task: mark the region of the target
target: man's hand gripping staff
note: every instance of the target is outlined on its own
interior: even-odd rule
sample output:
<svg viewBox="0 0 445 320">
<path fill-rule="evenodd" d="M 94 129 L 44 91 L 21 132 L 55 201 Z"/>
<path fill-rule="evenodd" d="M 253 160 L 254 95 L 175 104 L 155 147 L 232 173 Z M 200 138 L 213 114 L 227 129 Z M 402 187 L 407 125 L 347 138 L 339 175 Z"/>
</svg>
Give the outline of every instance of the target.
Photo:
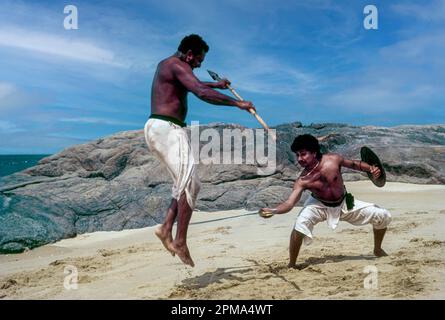
<svg viewBox="0 0 445 320">
<path fill-rule="evenodd" d="M 223 79 L 216 73 L 212 71 L 208 70 L 207 70 L 210 75 L 212 79 L 219 82 L 226 81 L 226 85 L 227 87 L 238 100 L 243 101 L 245 100 L 231 87 L 229 80 Z M 253 115 L 254 115 L 259 122 L 266 131 L 270 134 L 274 141 L 276 141 L 276 137 L 269 127 L 253 108 L 249 108 L 248 111 Z"/>
</svg>

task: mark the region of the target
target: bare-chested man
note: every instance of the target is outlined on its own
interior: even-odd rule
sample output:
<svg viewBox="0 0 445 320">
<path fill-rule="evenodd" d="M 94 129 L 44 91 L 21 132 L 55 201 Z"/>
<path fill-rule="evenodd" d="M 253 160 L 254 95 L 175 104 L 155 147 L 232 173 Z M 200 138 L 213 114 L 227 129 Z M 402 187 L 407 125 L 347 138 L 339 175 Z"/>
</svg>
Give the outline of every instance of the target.
<svg viewBox="0 0 445 320">
<path fill-rule="evenodd" d="M 212 104 L 238 107 L 243 110 L 256 109 L 250 101 L 238 101 L 213 89 L 214 88 L 225 89 L 230 82 L 225 79 L 218 82 L 201 82 L 193 73 L 193 68 L 199 68 L 204 60 L 209 47 L 200 36 L 193 34 L 182 39 L 177 52 L 159 63 L 153 81 L 151 95 L 151 115 L 145 126 L 145 139 L 150 149 L 167 168 L 173 180 L 172 200 L 163 224 L 156 229 L 155 233 L 172 255 L 177 254 L 182 262 L 193 267 L 194 263 L 191 257 L 186 243 L 188 226 L 200 187 L 200 183 L 197 173 L 188 137 L 184 129 L 187 112 L 187 95 L 190 91 L 200 99 Z M 178 218 L 176 237 L 173 241 L 172 228 L 177 216 Z"/>
<path fill-rule="evenodd" d="M 318 140 L 313 136 L 305 134 L 296 137 L 290 149 L 296 154 L 298 162 L 304 169 L 299 178 L 295 181 L 292 193 L 286 201 L 275 208 L 262 208 L 259 213 L 265 217 L 275 214 L 281 214 L 289 212 L 299 200 L 304 190 L 308 190 L 312 192 L 298 216 L 290 238 L 289 253 L 289 267 L 296 268 L 296 262 L 303 239 L 306 244 L 310 243 L 313 237 L 312 232 L 314 226 L 318 223 L 326 220 L 329 226 L 333 229 L 337 227 L 339 220 L 348 222 L 354 225 L 364 225 L 369 223 L 373 225 L 374 239 L 374 253 L 377 257 L 386 255 L 381 246 L 387 227 L 391 220 L 391 215 L 388 210 L 380 208 L 373 204 L 352 199 L 352 195 L 346 192 L 341 172 L 341 167 L 372 173 L 374 178 L 378 178 L 381 173 L 378 167 L 369 165 L 362 161 L 345 159 L 341 155 L 332 153 L 321 154 Z"/>
</svg>

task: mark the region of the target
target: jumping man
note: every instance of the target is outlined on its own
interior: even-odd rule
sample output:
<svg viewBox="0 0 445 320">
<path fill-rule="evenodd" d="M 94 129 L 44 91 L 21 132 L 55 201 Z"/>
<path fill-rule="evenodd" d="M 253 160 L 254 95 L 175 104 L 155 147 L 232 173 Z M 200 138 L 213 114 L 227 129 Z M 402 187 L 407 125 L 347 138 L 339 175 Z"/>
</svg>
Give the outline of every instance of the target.
<svg viewBox="0 0 445 320">
<path fill-rule="evenodd" d="M 231 83 L 226 79 L 216 82 L 201 82 L 193 73 L 193 68 L 199 68 L 204 60 L 209 48 L 205 41 L 198 35 L 192 34 L 182 40 L 175 54 L 159 62 L 152 84 L 151 99 L 151 115 L 145 125 L 144 131 L 146 141 L 150 149 L 167 169 L 173 179 L 172 200 L 163 224 L 156 229 L 155 233 L 169 252 L 173 255 L 177 254 L 182 262 L 193 267 L 194 263 L 190 255 L 186 240 L 188 227 L 200 187 L 200 183 L 193 157 L 189 139 L 184 129 L 187 112 L 187 95 L 189 91 L 195 94 L 198 98 L 211 104 L 233 106 L 247 111 L 255 108 L 251 102 L 236 100 L 213 89 L 225 89 Z M 172 235 L 172 227 L 177 216 L 177 231 L 174 241 Z"/>
</svg>

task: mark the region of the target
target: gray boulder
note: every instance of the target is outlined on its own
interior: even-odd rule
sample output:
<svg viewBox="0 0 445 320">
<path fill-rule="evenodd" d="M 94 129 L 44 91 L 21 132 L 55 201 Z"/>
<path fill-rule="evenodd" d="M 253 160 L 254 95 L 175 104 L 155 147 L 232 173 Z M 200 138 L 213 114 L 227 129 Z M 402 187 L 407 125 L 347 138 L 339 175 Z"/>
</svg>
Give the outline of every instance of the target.
<svg viewBox="0 0 445 320">
<path fill-rule="evenodd" d="M 142 130 L 123 132 L 85 144 L 70 147 L 57 154 L 44 158 L 35 166 L 15 174 L 0 178 L 0 253 L 18 252 L 86 232 L 117 230 L 146 227 L 162 222 L 171 198 L 171 182 L 167 171 L 148 150 Z M 359 158 L 360 147 L 367 144 L 379 154 L 387 171 L 388 180 L 413 183 L 445 184 L 445 126 L 404 126 L 388 128 L 374 127 L 358 127 L 341 124 L 313 124 L 304 127 L 300 122 L 276 126 L 278 137 L 276 152 L 276 168 L 266 174 L 261 170 L 265 165 L 256 160 L 248 164 L 246 159 L 252 159 L 252 143 L 244 140 L 234 145 L 225 140 L 217 144 L 221 157 L 224 150 L 234 153 L 243 151 L 243 164 L 198 164 L 198 170 L 202 183 L 202 188 L 198 198 L 197 210 L 211 211 L 244 208 L 255 211 L 264 206 L 273 206 L 285 200 L 290 193 L 299 170 L 294 164 L 295 158 L 289 147 L 297 134 L 309 133 L 324 138 L 323 147 L 324 151 L 337 152 L 351 158 Z M 209 128 L 223 137 L 224 129 L 245 132 L 246 128 L 236 125 L 211 124 L 200 128 L 200 133 Z M 367 179 L 364 175 L 346 170 L 343 177 L 349 181 Z M 199 155 L 209 150 L 209 140 L 204 137 L 199 146 Z"/>
</svg>

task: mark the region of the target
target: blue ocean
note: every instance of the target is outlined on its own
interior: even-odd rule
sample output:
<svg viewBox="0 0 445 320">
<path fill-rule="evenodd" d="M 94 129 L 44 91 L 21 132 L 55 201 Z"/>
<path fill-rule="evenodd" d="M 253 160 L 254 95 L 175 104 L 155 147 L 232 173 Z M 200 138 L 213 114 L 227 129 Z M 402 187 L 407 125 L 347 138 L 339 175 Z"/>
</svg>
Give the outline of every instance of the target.
<svg viewBox="0 0 445 320">
<path fill-rule="evenodd" d="M 50 155 L 40 155 L 34 154 L 32 155 L 0 155 L 0 177 L 6 176 L 16 172 L 18 172 L 35 165 L 43 158 Z"/>
</svg>

